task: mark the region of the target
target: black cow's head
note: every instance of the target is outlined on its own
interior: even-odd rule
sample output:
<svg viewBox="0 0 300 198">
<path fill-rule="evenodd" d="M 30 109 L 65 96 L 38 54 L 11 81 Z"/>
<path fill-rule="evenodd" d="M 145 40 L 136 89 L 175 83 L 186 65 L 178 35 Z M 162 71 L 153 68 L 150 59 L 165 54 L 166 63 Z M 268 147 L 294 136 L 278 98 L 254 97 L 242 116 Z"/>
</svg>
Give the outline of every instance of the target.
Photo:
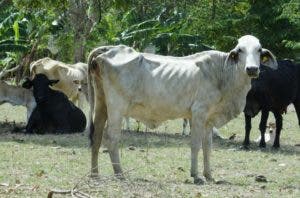
<svg viewBox="0 0 300 198">
<path fill-rule="evenodd" d="M 27 77 L 22 85 L 22 87 L 29 89 L 32 87 L 33 87 L 33 94 L 37 103 L 38 103 L 42 102 L 46 100 L 51 90 L 49 87 L 50 86 L 57 83 L 60 80 L 49 80 L 46 75 L 42 74 L 38 74 L 33 78 L 35 79 L 31 80 L 28 78 Z"/>
</svg>

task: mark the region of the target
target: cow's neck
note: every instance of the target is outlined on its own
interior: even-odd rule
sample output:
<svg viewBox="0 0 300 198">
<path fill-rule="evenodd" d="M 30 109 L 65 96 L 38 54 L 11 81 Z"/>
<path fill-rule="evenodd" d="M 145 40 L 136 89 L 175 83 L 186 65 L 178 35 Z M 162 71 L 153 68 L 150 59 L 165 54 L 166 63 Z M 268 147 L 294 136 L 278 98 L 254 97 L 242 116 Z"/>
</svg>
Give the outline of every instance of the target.
<svg viewBox="0 0 300 198">
<path fill-rule="evenodd" d="M 223 92 L 228 92 L 233 91 L 237 93 L 238 91 L 242 91 L 245 89 L 250 89 L 251 79 L 245 74 L 244 70 L 244 66 L 242 65 L 238 65 L 226 66 L 225 64 L 225 60 L 227 56 L 226 54 L 225 56 L 223 56 L 222 66 L 221 66 L 217 76 L 218 80 L 218 88 Z"/>
<path fill-rule="evenodd" d="M 210 111 L 210 115 L 212 115 L 210 119 L 210 125 L 212 126 L 221 127 L 229 121 L 237 116 L 242 112 L 246 102 L 246 96 L 251 86 L 251 79 L 246 75 L 242 69 L 237 68 L 244 68 L 240 65 L 239 67 L 233 67 L 232 70 L 228 69 L 224 70 L 224 67 L 218 67 L 223 69 L 220 69 L 218 73 L 218 79 L 217 90 L 219 90 L 219 94 L 216 103 Z"/>
</svg>

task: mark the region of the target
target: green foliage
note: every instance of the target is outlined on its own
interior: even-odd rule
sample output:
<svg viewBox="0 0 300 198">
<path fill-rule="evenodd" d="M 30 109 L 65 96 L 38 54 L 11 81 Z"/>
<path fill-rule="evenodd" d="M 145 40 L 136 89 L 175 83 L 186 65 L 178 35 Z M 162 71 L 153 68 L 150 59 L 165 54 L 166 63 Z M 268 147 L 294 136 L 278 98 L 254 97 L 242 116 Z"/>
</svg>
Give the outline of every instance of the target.
<svg viewBox="0 0 300 198">
<path fill-rule="evenodd" d="M 7 65 L 18 62 L 17 61 L 18 55 L 13 54 L 16 53 L 20 53 L 28 51 L 27 50 L 27 42 L 23 39 L 23 35 L 26 34 L 23 29 L 23 25 L 19 20 L 20 16 L 21 16 L 19 12 L 13 8 L 11 4 L 6 4 L 5 3 L 3 11 L 1 8 L 0 13 L 0 68 L 6 67 Z"/>
<path fill-rule="evenodd" d="M 28 49 L 28 47 L 24 46 L 25 45 L 10 43 L 10 44 L 8 43 L 6 44 L 1 44 L 0 47 L 0 52 L 26 52 Z"/>
<path fill-rule="evenodd" d="M 141 51 L 150 46 L 154 46 L 157 54 L 182 56 L 213 48 L 224 51 L 228 51 L 233 47 L 240 36 L 247 34 L 252 34 L 258 37 L 265 48 L 269 48 L 279 58 L 293 58 L 299 60 L 300 50 L 300 3 L 296 0 L 269 0 L 265 1 L 233 0 L 224 1 L 218 0 L 198 0 L 194 1 L 190 0 L 181 1 L 177 0 L 155 0 L 151 1 L 145 0 L 115 0 L 111 1 L 96 1 L 93 10 L 98 10 L 102 18 L 86 39 L 86 51 L 89 52 L 92 48 L 102 45 L 124 43 Z M 34 43 L 38 41 L 38 50 L 35 59 L 50 56 L 66 62 L 71 62 L 73 58 L 75 34 L 69 20 L 68 10 L 73 1 L 67 0 L 14 0 L 2 5 L 0 12 L 0 58 L 6 58 L 14 53 L 20 54 L 14 57 L 21 57 L 29 51 Z"/>
<path fill-rule="evenodd" d="M 7 5 L 7 9 L 0 11 L 0 58 L 12 61 L 0 61 L 0 67 L 4 67 L 8 64 L 16 64 L 20 62 L 22 58 L 27 54 L 31 52 L 31 48 L 37 43 L 39 43 L 37 50 L 37 54 L 43 55 L 40 57 L 52 55 L 47 48 L 48 40 L 44 40 L 49 37 L 49 34 L 54 34 L 59 31 L 59 27 L 51 24 L 56 19 L 56 15 L 52 12 L 46 9 L 38 9 L 34 10 L 35 6 L 39 6 L 38 1 L 31 1 L 37 4 L 25 4 L 30 2 L 28 1 L 14 1 Z M 25 5 L 33 7 L 23 7 Z M 46 3 L 45 1 L 41 1 L 42 3 Z"/>
<path fill-rule="evenodd" d="M 15 21 L 13 24 L 13 28 L 15 35 L 15 41 L 18 41 L 20 37 L 19 25 L 18 21 Z"/>
<path fill-rule="evenodd" d="M 156 53 L 167 55 L 175 55 L 179 56 L 186 55 L 205 50 L 210 48 L 203 44 L 200 39 L 199 35 L 195 34 L 196 35 L 184 33 L 187 23 L 187 17 L 184 11 L 180 11 L 176 8 L 163 8 L 160 10 L 156 10 L 145 20 L 141 22 L 132 24 L 127 26 L 123 31 L 117 34 L 117 38 L 114 43 L 121 43 L 129 45 L 134 47 L 140 50 L 144 50 L 147 46 L 151 45 L 155 45 Z M 138 13 L 134 10 L 131 10 L 125 14 L 122 21 L 125 19 L 129 19 L 135 22 L 134 17 L 138 17 Z"/>
</svg>

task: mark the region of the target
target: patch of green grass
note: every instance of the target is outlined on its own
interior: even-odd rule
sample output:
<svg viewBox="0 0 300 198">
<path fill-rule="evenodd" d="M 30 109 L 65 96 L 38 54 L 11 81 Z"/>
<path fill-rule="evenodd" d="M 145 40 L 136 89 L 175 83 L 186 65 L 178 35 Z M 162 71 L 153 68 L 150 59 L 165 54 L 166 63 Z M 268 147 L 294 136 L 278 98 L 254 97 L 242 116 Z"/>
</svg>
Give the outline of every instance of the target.
<svg viewBox="0 0 300 198">
<path fill-rule="evenodd" d="M 24 135 L 20 133 L 11 133 L 12 125 L 4 123 L 14 121 L 18 124 L 25 121 L 25 109 L 8 105 L 1 105 L 0 111 L 0 197 L 45 197 L 51 189 L 71 189 L 75 186 L 83 192 L 94 197 L 300 197 L 300 148 L 294 144 L 300 144 L 300 133 L 294 112 L 289 112 L 284 118 L 280 150 L 274 151 L 268 143 L 266 149 L 260 150 L 257 143 L 252 141 L 259 136 L 258 125 L 259 117 L 252 122 L 253 129 L 251 135 L 252 145 L 249 151 L 240 150 L 244 135 L 244 122 L 242 114 L 220 129 L 223 136 L 227 138 L 235 133 L 237 137 L 233 140 L 214 140 L 212 156 L 212 163 L 213 175 L 216 180 L 226 180 L 228 183 L 220 184 L 206 183 L 205 185 L 199 186 L 192 184 L 192 179 L 189 172 L 190 166 L 190 137 L 180 137 L 182 120 L 170 121 L 155 130 L 149 130 L 144 127 L 140 128 L 149 132 L 123 132 L 120 144 L 120 152 L 122 165 L 127 179 L 120 181 L 114 177 L 108 154 L 101 147 L 99 160 L 100 168 L 100 179 L 93 180 L 88 177 L 90 166 L 90 154 L 87 134 L 59 135 Z M 262 175 L 267 178 L 267 183 L 255 182 L 255 176 Z M 202 171 L 202 152 L 199 152 L 199 171 Z M 54 195 L 54 197 L 63 197 L 71 195 Z M 271 116 L 270 120 L 275 120 Z"/>
</svg>

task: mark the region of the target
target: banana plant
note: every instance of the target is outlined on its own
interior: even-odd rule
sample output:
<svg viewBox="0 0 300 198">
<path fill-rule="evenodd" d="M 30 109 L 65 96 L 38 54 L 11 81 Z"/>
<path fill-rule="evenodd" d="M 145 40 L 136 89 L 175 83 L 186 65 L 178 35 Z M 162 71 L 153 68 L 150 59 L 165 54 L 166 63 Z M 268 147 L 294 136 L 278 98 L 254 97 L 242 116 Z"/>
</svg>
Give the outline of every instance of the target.
<svg viewBox="0 0 300 198">
<path fill-rule="evenodd" d="M 41 12 L 31 13 L 20 11 L 14 10 L 11 6 L 11 12 L 0 12 L 0 71 L 2 67 L 1 77 L 5 77 L 9 72 L 13 72 L 23 67 L 23 71 L 27 71 L 29 64 L 32 60 L 34 54 L 37 49 L 37 43 L 50 31 L 51 21 L 49 20 L 42 20 L 46 17 L 45 15 L 46 13 L 42 11 Z M 34 27 L 40 27 L 38 28 L 32 28 Z"/>
<path fill-rule="evenodd" d="M 134 47 L 141 51 L 145 49 L 148 45 L 154 45 L 157 53 L 165 55 L 172 55 L 181 56 L 186 55 L 205 50 L 211 49 L 212 48 L 202 43 L 202 38 L 198 35 L 188 34 L 184 33 L 184 26 L 186 26 L 187 17 L 184 12 L 180 12 L 176 9 L 169 10 L 163 7 L 158 14 L 151 18 L 142 22 L 134 24 L 130 26 L 126 29 L 120 33 L 116 40 L 116 43 L 123 43 Z M 131 12 L 135 12 L 132 9 Z M 128 16 L 129 14 L 125 15 Z"/>
</svg>

